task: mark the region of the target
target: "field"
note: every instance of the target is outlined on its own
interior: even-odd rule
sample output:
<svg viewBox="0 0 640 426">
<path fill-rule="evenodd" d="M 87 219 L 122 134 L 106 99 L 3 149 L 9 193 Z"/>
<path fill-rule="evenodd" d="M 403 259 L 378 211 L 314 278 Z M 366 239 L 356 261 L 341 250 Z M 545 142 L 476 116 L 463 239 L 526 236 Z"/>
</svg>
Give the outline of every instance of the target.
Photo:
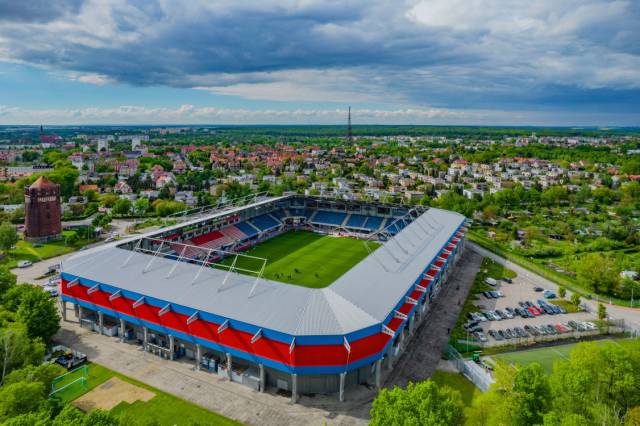
<svg viewBox="0 0 640 426">
<path fill-rule="evenodd" d="M 556 346 L 513 352 L 490 356 L 494 359 L 503 361 L 511 365 L 527 365 L 535 362 L 540 364 L 549 374 L 553 369 L 554 362 L 561 359 L 567 359 L 571 351 L 575 348 L 578 343 L 568 344 Z M 605 339 L 596 341 L 597 345 L 606 342 L 613 342 L 616 344 L 624 345 L 628 339 Z"/>
<path fill-rule="evenodd" d="M 368 252 L 362 241 L 352 238 L 328 236 L 305 231 L 291 231 L 264 242 L 249 250 L 245 254 L 268 259 L 264 275 L 267 279 L 313 288 L 322 288 L 329 285 L 367 256 Z M 258 270 L 263 262 L 239 256 L 235 266 L 246 269 Z M 222 263 L 226 265 L 231 265 L 233 258 L 227 258 Z M 369 242 L 369 247 L 373 250 L 378 247 L 377 243 Z"/>
<path fill-rule="evenodd" d="M 175 425 L 212 424 L 225 426 L 230 425 L 240 425 L 240 423 L 204 409 L 196 405 L 161 391 L 96 364 L 88 364 L 89 376 L 87 388 L 73 385 L 58 394 L 61 400 L 65 402 L 75 402 L 79 407 L 102 406 L 106 407 L 112 406 L 111 413 L 127 419 L 132 419 L 141 424 Z M 114 397 L 112 386 L 118 391 Z"/>
</svg>

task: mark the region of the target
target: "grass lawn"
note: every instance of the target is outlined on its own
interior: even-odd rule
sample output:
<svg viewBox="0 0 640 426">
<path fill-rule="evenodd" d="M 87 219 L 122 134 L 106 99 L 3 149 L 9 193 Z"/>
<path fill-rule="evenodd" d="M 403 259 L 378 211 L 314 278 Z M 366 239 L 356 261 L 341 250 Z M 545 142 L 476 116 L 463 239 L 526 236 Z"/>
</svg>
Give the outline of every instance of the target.
<svg viewBox="0 0 640 426">
<path fill-rule="evenodd" d="M 64 238 L 69 235 L 75 233 L 75 231 L 64 231 L 61 240 L 44 243 L 36 244 L 28 242 L 24 240 L 19 240 L 16 244 L 14 249 L 10 250 L 7 257 L 2 261 L 11 268 L 16 267 L 19 260 L 27 260 L 35 262 L 65 254 L 75 251 L 81 247 L 94 241 L 81 239 L 74 243 L 69 245 L 65 244 Z"/>
<path fill-rule="evenodd" d="M 492 359 L 501 360 L 511 365 L 518 364 L 524 366 L 536 362 L 540 364 L 547 372 L 552 373 L 554 362 L 560 359 L 568 359 L 570 352 L 580 343 L 572 343 L 563 345 L 506 353 L 496 355 L 492 355 Z M 630 339 L 620 338 L 622 339 L 606 339 L 593 341 L 597 344 L 602 344 L 606 342 L 613 342 L 617 344 L 624 345 L 629 343 Z"/>
<path fill-rule="evenodd" d="M 460 392 L 465 407 L 470 407 L 474 398 L 480 395 L 481 391 L 472 383 L 460 373 L 445 372 L 443 371 L 437 370 L 431 378 L 434 381 L 440 386 L 446 385 Z"/>
<path fill-rule="evenodd" d="M 155 396 L 148 401 L 137 401 L 131 404 L 122 402 L 110 410 L 112 414 L 125 416 L 129 418 L 138 420 L 144 424 L 154 421 L 158 424 L 170 426 L 175 425 L 208 424 L 223 425 L 241 425 L 239 423 L 164 392 L 120 374 L 94 363 L 88 363 L 89 375 L 88 388 L 84 389 L 80 385 L 72 386 L 59 394 L 60 398 L 66 402 L 72 401 L 113 377 L 117 377 L 125 381 L 153 392 Z"/>
<path fill-rule="evenodd" d="M 262 243 L 243 253 L 249 255 L 268 259 L 264 275 L 267 279 L 314 288 L 321 288 L 329 285 L 367 256 L 368 252 L 362 241 L 352 238 L 328 236 L 305 231 L 290 231 Z M 257 270 L 263 265 L 261 261 L 239 256 L 236 262 L 236 267 L 253 270 Z M 226 265 L 232 265 L 233 258 L 227 258 L 222 263 Z M 369 247 L 373 250 L 378 247 L 377 243 L 369 242 Z"/>
</svg>

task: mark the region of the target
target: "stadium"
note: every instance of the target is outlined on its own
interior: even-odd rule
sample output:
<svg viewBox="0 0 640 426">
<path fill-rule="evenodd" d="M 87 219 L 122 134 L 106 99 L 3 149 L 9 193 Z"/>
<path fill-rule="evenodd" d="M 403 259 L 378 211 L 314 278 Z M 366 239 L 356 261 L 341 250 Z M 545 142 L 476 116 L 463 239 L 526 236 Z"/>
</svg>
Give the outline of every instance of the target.
<svg viewBox="0 0 640 426">
<path fill-rule="evenodd" d="M 337 394 L 342 402 L 346 391 L 361 384 L 380 387 L 384 373 L 390 370 L 447 280 L 464 246 L 465 216 L 436 208 L 413 207 L 362 201 L 345 201 L 297 195 L 257 199 L 245 205 L 227 206 L 167 228 L 81 251 L 61 264 L 61 302 L 65 321 L 67 302 L 72 304 L 81 325 L 111 336 L 119 336 L 122 342 L 139 343 L 144 350 L 170 359 L 194 359 L 196 367 L 263 391 L 270 389 L 290 395 L 294 403 L 301 394 Z"/>
</svg>

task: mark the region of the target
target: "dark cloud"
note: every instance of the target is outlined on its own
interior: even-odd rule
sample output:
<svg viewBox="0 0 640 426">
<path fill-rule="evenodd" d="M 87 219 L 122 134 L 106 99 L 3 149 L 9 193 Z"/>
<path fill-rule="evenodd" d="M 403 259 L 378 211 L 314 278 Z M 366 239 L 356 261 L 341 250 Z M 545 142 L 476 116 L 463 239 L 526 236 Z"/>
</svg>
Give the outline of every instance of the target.
<svg viewBox="0 0 640 426">
<path fill-rule="evenodd" d="M 77 14 L 85 0 L 0 0 L 0 22 L 5 21 L 10 21 L 26 23 L 37 22 L 35 23 L 49 22 L 57 19 L 66 14 Z"/>
<path fill-rule="evenodd" d="M 163 2 L 139 0 L 112 4 L 104 12 L 87 3 L 85 10 L 96 11 L 81 20 L 67 17 L 81 9 L 80 1 L 15 3 L 0 0 L 0 16 L 8 22 L 44 22 L 58 19 L 70 25 L 65 29 L 17 25 L 0 25 L 0 52 L 8 52 L 8 58 L 59 70 L 102 75 L 119 82 L 141 86 L 208 87 L 215 91 L 251 96 L 250 89 L 280 84 L 337 92 L 347 90 L 401 103 L 448 108 L 504 108 L 522 107 L 594 109 L 604 105 L 612 109 L 640 111 L 639 45 L 640 7 L 631 1 L 570 0 L 558 6 L 554 0 L 539 0 L 533 8 L 530 2 L 463 0 L 435 0 L 386 2 L 365 0 L 300 2 L 241 1 L 233 2 Z"/>
</svg>

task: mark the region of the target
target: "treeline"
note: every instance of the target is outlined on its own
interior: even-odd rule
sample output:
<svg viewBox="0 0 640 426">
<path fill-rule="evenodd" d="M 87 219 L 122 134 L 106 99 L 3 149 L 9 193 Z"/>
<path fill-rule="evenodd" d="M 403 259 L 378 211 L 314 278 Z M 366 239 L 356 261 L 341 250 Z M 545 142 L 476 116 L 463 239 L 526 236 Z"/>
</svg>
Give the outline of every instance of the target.
<svg viewBox="0 0 640 426">
<path fill-rule="evenodd" d="M 635 426 L 640 424 L 640 340 L 627 340 L 623 345 L 613 342 L 579 344 L 571 353 L 568 359 L 557 361 L 549 375 L 539 364 L 534 363 L 524 367 L 499 364 L 494 373 L 496 381 L 488 391 L 475 398 L 470 407 L 464 407 L 460 393 L 446 386 L 439 386 L 430 380 L 417 384 L 410 384 L 407 389 L 395 388 L 391 390 L 383 389 L 374 400 L 371 411 L 371 425 L 413 425 L 446 426 L 463 424 L 473 426 L 583 426 L 588 425 Z"/>
</svg>

